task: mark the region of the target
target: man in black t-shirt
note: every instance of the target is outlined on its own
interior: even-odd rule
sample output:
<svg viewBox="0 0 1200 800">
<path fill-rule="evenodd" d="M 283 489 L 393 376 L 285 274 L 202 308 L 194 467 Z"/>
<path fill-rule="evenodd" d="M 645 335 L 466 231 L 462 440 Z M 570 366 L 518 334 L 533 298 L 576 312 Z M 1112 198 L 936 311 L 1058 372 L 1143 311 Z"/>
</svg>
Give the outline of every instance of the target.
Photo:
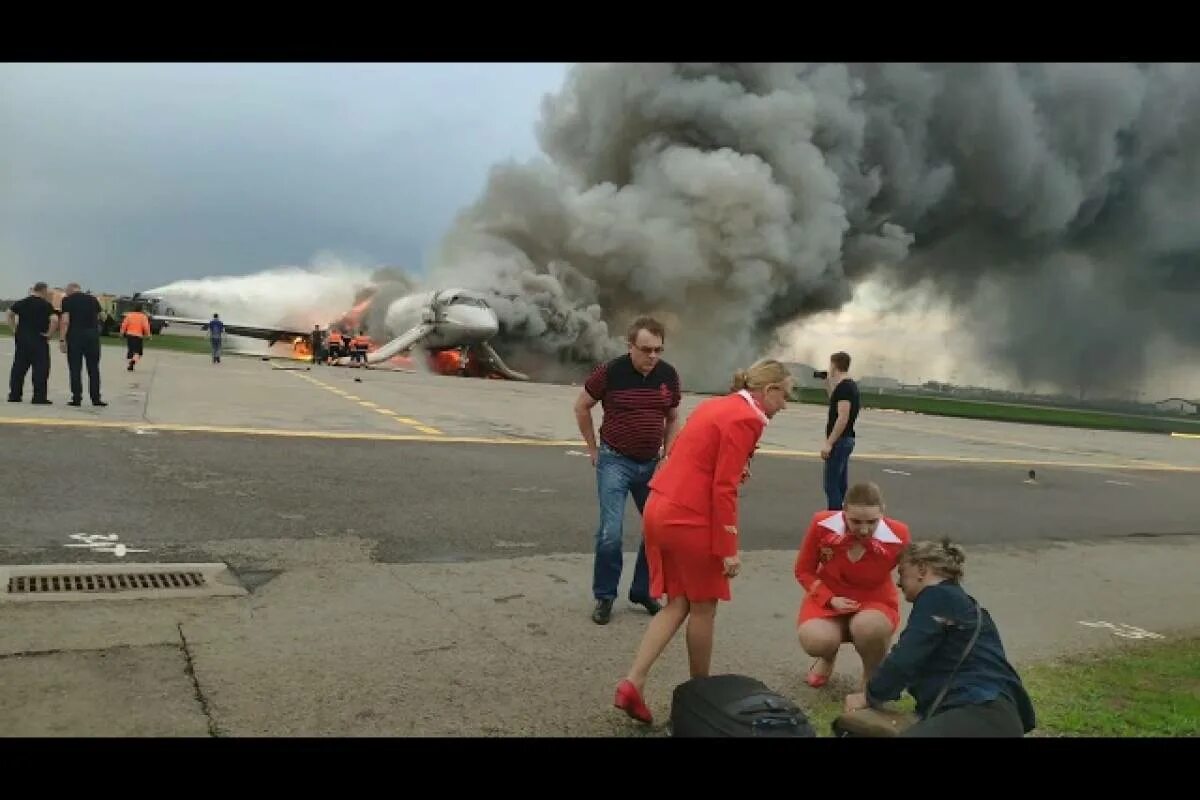
<svg viewBox="0 0 1200 800">
<path fill-rule="evenodd" d="M 828 392 L 830 397 L 826 429 L 826 438 L 821 451 L 821 457 L 825 460 L 824 477 L 824 489 L 827 499 L 827 507 L 831 510 L 841 510 L 848 485 L 848 469 L 849 459 L 855 445 L 855 423 L 860 410 L 860 399 L 858 385 L 848 375 L 851 359 L 847 353 L 839 352 L 831 355 L 829 371 L 826 379 Z"/>
<path fill-rule="evenodd" d="M 30 295 L 13 304 L 7 312 L 8 324 L 14 329 L 15 351 L 10 380 L 9 402 L 21 402 L 25 376 L 32 366 L 33 404 L 44 405 L 52 404 L 47 395 L 47 386 L 50 366 L 49 339 L 57 329 L 58 321 L 55 310 L 47 298 L 47 285 L 40 281 L 31 290 Z"/>
<path fill-rule="evenodd" d="M 65 295 L 61 303 L 61 323 L 60 350 L 67 355 L 71 395 L 70 406 L 80 406 L 82 394 L 82 365 L 86 361 L 90 398 L 93 405 L 102 407 L 108 404 L 101 400 L 99 362 L 101 353 L 99 331 L 101 307 L 98 300 L 92 294 L 81 292 L 79 284 L 72 282 L 67 285 Z"/>
</svg>

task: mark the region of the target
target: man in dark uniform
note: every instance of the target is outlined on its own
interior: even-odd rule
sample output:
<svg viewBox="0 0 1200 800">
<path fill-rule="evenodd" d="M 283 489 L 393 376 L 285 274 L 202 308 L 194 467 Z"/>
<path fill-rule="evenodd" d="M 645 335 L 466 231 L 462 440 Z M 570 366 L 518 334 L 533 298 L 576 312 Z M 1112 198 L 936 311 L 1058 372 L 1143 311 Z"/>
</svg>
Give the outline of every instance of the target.
<svg viewBox="0 0 1200 800">
<path fill-rule="evenodd" d="M 32 366 L 33 404 L 48 405 L 52 403 L 47 396 L 47 386 L 50 366 L 49 339 L 57 329 L 58 321 L 54 308 L 47 298 L 47 284 L 39 281 L 31 290 L 30 295 L 13 304 L 7 312 L 8 324 L 14 328 L 16 346 L 10 380 L 9 402 L 21 402 L 25 376 Z"/>
<path fill-rule="evenodd" d="M 315 324 L 310 338 L 311 356 L 311 363 L 315 365 L 319 364 L 323 351 L 323 338 L 319 324 Z"/>
<path fill-rule="evenodd" d="M 72 282 L 67 285 L 66 294 L 61 303 L 60 350 L 67 355 L 71 396 L 68 405 L 77 407 L 81 405 L 82 389 L 82 365 L 86 362 L 90 398 L 93 406 L 102 407 L 108 405 L 101 398 L 101 388 L 99 366 L 101 351 L 99 330 L 101 307 L 97 299 L 89 293 L 81 293 L 79 283 Z"/>
</svg>

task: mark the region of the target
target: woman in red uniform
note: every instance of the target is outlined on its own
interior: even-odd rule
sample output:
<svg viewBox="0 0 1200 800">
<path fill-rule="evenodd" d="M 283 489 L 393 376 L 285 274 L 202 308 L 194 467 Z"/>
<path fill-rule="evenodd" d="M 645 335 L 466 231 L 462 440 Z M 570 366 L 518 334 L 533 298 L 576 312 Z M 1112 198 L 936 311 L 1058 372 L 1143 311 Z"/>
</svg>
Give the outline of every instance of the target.
<svg viewBox="0 0 1200 800">
<path fill-rule="evenodd" d="M 813 517 L 795 565 L 795 575 L 806 592 L 798 617 L 798 635 L 803 650 L 816 658 L 807 675 L 808 685 L 819 688 L 827 682 L 842 642 L 851 642 L 862 658 L 864 687 L 881 663 L 899 623 L 899 596 L 890 576 L 911 536 L 905 523 L 885 517 L 881 491 L 874 483 L 860 483 L 850 488 L 845 497 L 843 511 L 819 511 Z"/>
<path fill-rule="evenodd" d="M 614 705 L 635 719 L 649 724 L 653 718 L 641 695 L 650 669 L 686 619 L 689 664 L 692 677 L 707 676 L 710 667 L 717 600 L 730 600 L 729 579 L 737 575 L 740 568 L 737 520 L 737 489 L 747 473 L 748 462 L 769 419 L 786 406 L 792 382 L 784 366 L 776 360 L 762 360 L 735 374 L 731 394 L 702 402 L 690 416 L 650 484 L 650 494 L 644 509 L 644 537 L 653 598 L 668 597 L 669 603 L 650 621 L 627 677 L 617 687 Z"/>
</svg>

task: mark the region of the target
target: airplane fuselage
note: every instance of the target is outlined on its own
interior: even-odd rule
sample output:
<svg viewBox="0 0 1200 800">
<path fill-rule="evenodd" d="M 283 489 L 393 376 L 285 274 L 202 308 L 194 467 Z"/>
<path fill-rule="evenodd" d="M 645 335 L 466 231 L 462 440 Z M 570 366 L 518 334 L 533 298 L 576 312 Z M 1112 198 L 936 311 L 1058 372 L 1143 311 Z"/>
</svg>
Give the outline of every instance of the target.
<svg viewBox="0 0 1200 800">
<path fill-rule="evenodd" d="M 421 346 L 430 350 L 467 346 L 488 341 L 499 332 L 498 318 L 481 294 L 463 289 L 448 289 L 416 293 L 394 301 L 388 311 L 385 324 L 391 335 L 399 335 L 422 324 L 429 324 L 433 328 L 420 341 Z"/>
</svg>

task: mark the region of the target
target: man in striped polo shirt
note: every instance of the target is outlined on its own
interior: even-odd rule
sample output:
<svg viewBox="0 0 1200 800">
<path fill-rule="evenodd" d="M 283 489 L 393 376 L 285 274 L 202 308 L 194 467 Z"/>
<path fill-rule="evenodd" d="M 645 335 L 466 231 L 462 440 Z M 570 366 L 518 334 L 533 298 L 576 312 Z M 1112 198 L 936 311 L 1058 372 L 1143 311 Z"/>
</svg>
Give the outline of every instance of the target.
<svg viewBox="0 0 1200 800">
<path fill-rule="evenodd" d="M 677 371 L 661 358 L 665 336 L 663 325 L 649 316 L 634 321 L 628 333 L 629 353 L 597 367 L 588 379 L 575 405 L 576 418 L 597 475 L 600 521 L 596 535 L 593 592 L 596 603 L 591 619 L 601 625 L 609 623 L 623 567 L 622 538 L 627 495 L 631 494 L 640 514 L 649 495 L 649 483 L 660 459 L 676 436 L 681 389 Z M 629 599 L 653 615 L 661 609 L 656 599 L 649 596 L 649 575 L 643 542 L 639 547 Z M 597 444 L 591 408 L 601 402 L 604 415 Z"/>
</svg>

